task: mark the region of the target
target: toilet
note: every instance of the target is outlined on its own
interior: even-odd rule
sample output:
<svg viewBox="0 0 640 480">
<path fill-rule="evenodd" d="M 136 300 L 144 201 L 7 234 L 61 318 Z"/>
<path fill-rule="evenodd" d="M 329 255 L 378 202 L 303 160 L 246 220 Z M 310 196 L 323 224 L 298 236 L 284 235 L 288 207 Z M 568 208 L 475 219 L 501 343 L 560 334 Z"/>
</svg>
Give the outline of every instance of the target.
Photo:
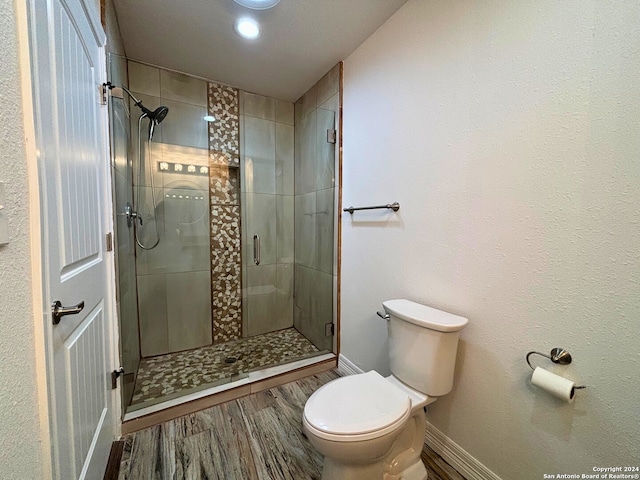
<svg viewBox="0 0 640 480">
<path fill-rule="evenodd" d="M 465 318 L 404 299 L 397 299 L 382 302 L 388 323 L 390 369 L 393 374 L 386 378 L 374 371 L 339 378 L 324 385 L 311 395 L 304 406 L 303 427 L 309 441 L 324 457 L 322 480 L 426 480 L 427 473 L 420 457 L 424 441 L 426 428 L 425 407 L 452 389 L 459 334 L 469 320 Z"/>
</svg>

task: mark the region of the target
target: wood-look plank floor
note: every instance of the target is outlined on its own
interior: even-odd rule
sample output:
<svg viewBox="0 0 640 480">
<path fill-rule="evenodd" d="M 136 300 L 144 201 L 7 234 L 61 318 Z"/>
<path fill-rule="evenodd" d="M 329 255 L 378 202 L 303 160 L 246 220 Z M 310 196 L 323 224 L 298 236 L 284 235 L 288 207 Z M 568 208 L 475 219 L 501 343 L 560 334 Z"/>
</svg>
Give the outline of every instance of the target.
<svg viewBox="0 0 640 480">
<path fill-rule="evenodd" d="M 322 385 L 339 376 L 337 372 L 331 371 L 312 376 L 173 420 L 124 437 L 124 450 L 120 465 L 119 480 L 203 480 L 207 479 L 234 480 L 303 480 L 320 479 L 323 459 L 304 436 L 301 423 L 302 412 L 307 398 Z M 465 480 L 462 476 L 426 446 L 422 456 L 429 474 L 429 480 Z"/>
</svg>

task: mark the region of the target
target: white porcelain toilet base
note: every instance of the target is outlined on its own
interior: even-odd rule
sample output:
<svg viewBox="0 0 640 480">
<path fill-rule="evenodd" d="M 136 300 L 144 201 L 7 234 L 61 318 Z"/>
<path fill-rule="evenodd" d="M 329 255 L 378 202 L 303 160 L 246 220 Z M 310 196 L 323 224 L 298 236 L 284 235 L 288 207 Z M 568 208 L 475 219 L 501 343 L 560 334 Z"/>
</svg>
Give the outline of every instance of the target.
<svg viewBox="0 0 640 480">
<path fill-rule="evenodd" d="M 420 460 L 411 466 L 407 468 L 399 474 L 393 475 L 385 474 L 383 478 L 386 480 L 428 480 L 428 475 L 425 467 L 421 460 Z"/>
<path fill-rule="evenodd" d="M 322 438 L 314 434 L 313 430 L 304 419 L 303 424 L 307 437 L 312 444 L 324 457 L 322 480 L 367 480 L 378 479 L 382 480 L 384 472 L 384 461 L 398 438 L 402 433 L 403 429 L 398 429 L 376 438 L 360 441 L 336 442 Z"/>
<path fill-rule="evenodd" d="M 395 431 L 377 438 L 360 442 L 334 442 L 320 438 L 313 434 L 308 425 L 303 421 L 308 438 L 312 444 L 324 457 L 322 480 L 427 480 L 427 471 L 421 459 L 421 455 L 426 429 L 426 419 L 424 410 L 421 405 L 412 411 L 410 417 L 399 431 Z"/>
<path fill-rule="evenodd" d="M 419 407 L 413 410 L 411 416 L 393 447 L 390 453 L 384 461 L 385 469 L 384 480 L 427 480 L 427 471 L 421 459 L 421 455 L 424 443 L 426 428 L 426 415 L 423 407 Z"/>
<path fill-rule="evenodd" d="M 381 479 L 380 472 L 383 467 L 382 461 L 365 465 L 339 464 L 333 461 L 325 461 L 322 474 L 322 480 L 362 480 Z"/>
<path fill-rule="evenodd" d="M 364 465 L 342 464 L 333 460 L 328 461 L 325 457 L 325 462 L 323 466 L 322 480 L 370 480 L 374 479 L 389 480 L 427 480 L 428 476 L 426 469 L 421 460 L 419 460 L 402 471 L 396 474 L 383 473 L 387 464 L 384 460 Z"/>
</svg>

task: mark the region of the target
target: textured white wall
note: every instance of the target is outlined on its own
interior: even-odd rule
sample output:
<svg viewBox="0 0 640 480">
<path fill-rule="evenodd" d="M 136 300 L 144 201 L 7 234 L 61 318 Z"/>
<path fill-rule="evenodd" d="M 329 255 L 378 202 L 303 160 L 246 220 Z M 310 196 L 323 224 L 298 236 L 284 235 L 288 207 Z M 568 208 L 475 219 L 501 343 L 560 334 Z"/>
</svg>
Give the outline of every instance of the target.
<svg viewBox="0 0 640 480">
<path fill-rule="evenodd" d="M 640 454 L 640 385 L 640 87 L 640 2 L 607 0 L 553 1 L 446 1 L 411 0 L 345 61 L 343 203 L 358 205 L 400 202 L 398 215 L 360 212 L 343 216 L 342 271 L 342 354 L 362 368 L 388 373 L 385 324 L 374 313 L 384 299 L 405 297 L 469 317 L 470 323 L 462 333 L 454 391 L 431 406 L 428 420 L 503 479 L 541 479 L 544 473 L 591 473 L 594 466 L 637 465 Z M 562 345 L 573 354 L 574 364 L 556 370 L 590 386 L 570 405 L 560 403 L 528 384 L 531 373 L 523 357 L 528 350 L 548 351 Z M 535 361 L 552 370 L 550 361 Z"/>
<path fill-rule="evenodd" d="M 43 479 L 43 460 L 41 454 L 35 367 L 34 320 L 32 309 L 32 291 L 30 253 L 29 204 L 25 145 L 22 121 L 21 88 L 16 19 L 13 0 L 0 0 L 0 57 L 2 61 L 0 83 L 0 181 L 6 184 L 7 201 L 5 211 L 9 217 L 10 243 L 6 246 L 0 246 L 0 334 L 0 443 L 0 477 L 10 479 Z"/>
</svg>

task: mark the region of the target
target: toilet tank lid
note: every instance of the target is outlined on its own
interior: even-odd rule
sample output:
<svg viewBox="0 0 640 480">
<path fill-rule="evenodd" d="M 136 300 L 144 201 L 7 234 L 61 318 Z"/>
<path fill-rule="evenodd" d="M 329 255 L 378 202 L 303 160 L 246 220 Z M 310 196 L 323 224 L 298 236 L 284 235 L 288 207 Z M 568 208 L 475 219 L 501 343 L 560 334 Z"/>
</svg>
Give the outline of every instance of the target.
<svg viewBox="0 0 640 480">
<path fill-rule="evenodd" d="M 383 306 L 386 312 L 408 322 L 427 328 L 442 332 L 455 332 L 461 330 L 468 322 L 467 318 L 446 312 L 404 299 L 396 299 L 383 302 Z"/>
</svg>

